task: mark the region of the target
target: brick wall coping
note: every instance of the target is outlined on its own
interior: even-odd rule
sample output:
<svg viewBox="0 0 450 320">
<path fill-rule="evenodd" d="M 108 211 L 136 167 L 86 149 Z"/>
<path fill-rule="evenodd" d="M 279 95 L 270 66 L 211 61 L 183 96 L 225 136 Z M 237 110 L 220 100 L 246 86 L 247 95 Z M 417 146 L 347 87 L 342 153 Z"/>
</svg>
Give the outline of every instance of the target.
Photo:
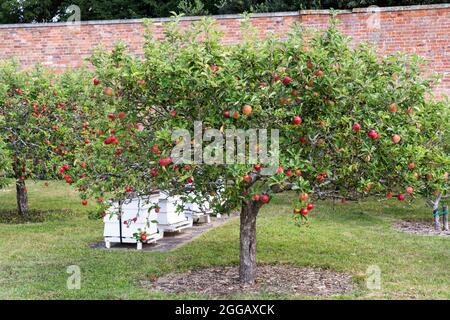
<svg viewBox="0 0 450 320">
<path fill-rule="evenodd" d="M 450 3 L 445 4 L 423 5 L 406 6 L 380 7 L 356 8 L 350 10 L 335 10 L 335 12 L 340 14 L 353 13 L 392 12 L 405 11 L 420 10 L 441 9 L 450 8 Z M 260 13 L 255 13 L 250 15 L 252 18 L 277 17 L 296 16 L 303 15 L 330 15 L 333 10 L 301 10 L 299 11 L 282 12 Z M 14 24 L 0 24 L 0 29 L 30 28 L 51 27 L 64 27 L 68 25 L 64 22 L 57 22 L 53 23 L 36 23 Z M 122 19 L 118 20 L 101 20 L 81 21 L 80 25 L 101 25 L 124 24 L 141 24 L 144 19 Z M 242 19 L 242 14 L 227 14 L 225 15 L 212 15 L 211 17 L 215 19 Z M 204 16 L 184 16 L 179 19 L 183 21 L 194 21 L 202 19 Z M 171 18 L 150 18 L 149 20 L 154 23 L 160 23 L 170 21 Z"/>
</svg>

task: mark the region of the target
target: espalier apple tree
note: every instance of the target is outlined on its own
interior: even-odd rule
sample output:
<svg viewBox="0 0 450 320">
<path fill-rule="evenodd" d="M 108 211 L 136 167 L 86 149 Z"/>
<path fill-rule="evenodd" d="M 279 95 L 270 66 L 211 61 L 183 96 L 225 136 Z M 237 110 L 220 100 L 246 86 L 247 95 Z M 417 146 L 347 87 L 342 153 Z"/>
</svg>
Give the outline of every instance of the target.
<svg viewBox="0 0 450 320">
<path fill-rule="evenodd" d="M 219 213 L 240 210 L 240 278 L 243 283 L 254 283 L 256 270 L 256 218 L 261 207 L 270 202 L 274 194 L 290 190 L 299 194 L 293 204 L 293 215 L 298 222 L 305 221 L 316 199 L 332 198 L 354 200 L 370 196 L 395 197 L 402 201 L 422 197 L 436 200 L 448 193 L 449 154 L 444 147 L 449 117 L 448 104 L 427 99 L 433 82 L 421 77 L 421 60 L 414 56 L 379 56 L 367 45 L 349 47 L 349 40 L 337 31 L 334 23 L 323 33 L 309 33 L 296 25 L 283 41 L 275 36 L 259 38 L 248 20 L 243 19 L 242 41 L 235 45 L 223 45 L 213 20 L 204 20 L 183 31 L 176 21 L 167 24 L 164 40 L 154 39 L 149 28 L 142 61 L 129 57 L 120 46 L 112 54 L 100 53 L 93 57 L 97 76 L 91 84 L 95 91 L 87 103 L 96 112 L 104 112 L 85 132 L 98 143 L 92 146 L 82 145 L 77 154 L 78 161 L 86 161 L 87 177 L 79 182 L 85 188 L 122 194 L 126 185 L 142 195 L 156 188 L 200 202 L 208 199 Z M 239 155 L 234 149 L 229 154 L 220 134 L 234 133 L 241 130 L 250 136 L 253 129 L 269 136 L 267 146 L 263 140 L 239 140 L 250 155 L 252 150 L 266 157 L 236 159 Z M 278 134 L 277 143 L 270 134 L 276 130 Z M 93 134 L 102 129 L 101 139 Z"/>
<path fill-rule="evenodd" d="M 26 185 L 26 180 L 41 177 L 45 175 L 52 175 L 55 159 L 67 152 L 67 148 L 64 143 L 66 110 L 64 101 L 60 94 L 55 76 L 40 67 L 25 71 L 20 71 L 17 63 L 13 61 L 5 61 L 0 63 L 0 152 L 0 179 L 6 175 L 14 178 L 16 186 L 18 213 L 26 217 L 28 213 L 28 199 Z"/>
</svg>

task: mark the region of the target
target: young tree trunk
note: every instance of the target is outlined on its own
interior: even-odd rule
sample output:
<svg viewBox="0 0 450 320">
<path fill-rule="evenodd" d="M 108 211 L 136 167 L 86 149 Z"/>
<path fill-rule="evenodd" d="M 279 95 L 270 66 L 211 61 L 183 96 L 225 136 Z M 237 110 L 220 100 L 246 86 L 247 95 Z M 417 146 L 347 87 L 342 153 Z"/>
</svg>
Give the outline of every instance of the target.
<svg viewBox="0 0 450 320">
<path fill-rule="evenodd" d="M 19 179 L 16 183 L 16 189 L 17 199 L 18 211 L 21 216 L 27 218 L 28 216 L 28 196 L 26 186 L 24 181 L 20 180 Z"/>
<path fill-rule="evenodd" d="M 442 196 L 441 192 L 434 201 L 430 201 L 430 203 L 433 209 L 434 221 L 434 226 L 436 231 L 441 231 L 440 221 L 440 217 L 438 213 L 437 212 L 439 209 L 439 204 Z"/>
<path fill-rule="evenodd" d="M 22 178 L 22 171 L 21 173 L 22 166 L 16 161 L 14 161 L 12 165 L 13 170 L 16 181 L 16 192 L 17 206 L 19 214 L 23 217 L 27 218 L 28 216 L 28 197 L 27 190 L 25 182 Z"/>
<path fill-rule="evenodd" d="M 240 217 L 240 268 L 239 270 L 240 282 L 246 284 L 253 284 L 255 280 L 256 276 L 256 221 L 257 215 L 261 206 L 260 202 L 253 201 L 245 202 L 243 200 Z"/>
</svg>

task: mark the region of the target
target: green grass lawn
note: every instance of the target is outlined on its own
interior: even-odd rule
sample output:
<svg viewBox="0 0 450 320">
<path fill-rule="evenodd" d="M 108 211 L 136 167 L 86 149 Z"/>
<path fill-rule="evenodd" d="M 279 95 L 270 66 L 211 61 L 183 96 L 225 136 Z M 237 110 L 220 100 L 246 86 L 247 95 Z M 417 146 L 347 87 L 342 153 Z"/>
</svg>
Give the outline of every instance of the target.
<svg viewBox="0 0 450 320">
<path fill-rule="evenodd" d="M 238 220 L 231 221 L 224 225 L 169 253 L 109 251 L 89 248 L 89 244 L 102 240 L 102 221 L 87 219 L 88 208 L 83 208 L 76 193 L 63 183 L 51 182 L 49 187 L 45 188 L 43 182 L 29 184 L 30 208 L 49 210 L 71 209 L 72 213 L 40 223 L 16 224 L 0 224 L 0 299 L 117 299 L 202 298 L 194 293 L 189 296 L 176 296 L 150 292 L 139 285 L 141 281 L 173 271 L 182 271 L 214 265 L 238 264 L 238 241 L 239 235 Z M 382 298 L 415 299 L 450 298 L 450 238 L 444 237 L 417 236 L 398 232 L 392 228 L 392 222 L 398 219 L 430 219 L 430 211 L 421 200 L 411 205 L 393 200 L 379 202 L 375 200 L 335 205 L 331 202 L 319 202 L 310 218 L 311 226 L 298 228 L 292 221 L 290 201 L 294 194 L 279 195 L 263 208 L 258 220 L 258 263 L 264 263 L 319 267 L 348 272 L 354 276 L 356 290 L 351 295 L 336 297 L 350 299 Z M 371 292 L 365 289 L 365 273 L 369 265 L 378 265 L 382 273 L 382 289 L 378 292 Z M 69 275 L 66 271 L 69 265 L 80 266 L 82 274 L 80 290 L 68 290 L 65 284 Z M 13 209 L 15 205 L 14 189 L 0 190 L 0 209 Z M 232 298 L 288 298 L 287 296 L 235 296 Z"/>
</svg>

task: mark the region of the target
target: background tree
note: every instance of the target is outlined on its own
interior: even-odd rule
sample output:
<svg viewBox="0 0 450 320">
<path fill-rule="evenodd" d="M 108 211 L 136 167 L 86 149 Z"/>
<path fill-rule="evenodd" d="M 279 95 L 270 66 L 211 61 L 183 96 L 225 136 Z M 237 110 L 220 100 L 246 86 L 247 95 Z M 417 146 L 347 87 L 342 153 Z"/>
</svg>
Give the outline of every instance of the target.
<svg viewBox="0 0 450 320">
<path fill-rule="evenodd" d="M 75 111 L 68 115 L 71 125 L 68 145 L 73 147 L 73 152 L 66 153 L 62 158 L 63 164 L 60 169 L 75 185 L 82 194 L 82 205 L 87 205 L 88 199 L 94 199 L 99 205 L 98 215 L 104 214 L 105 202 L 113 195 L 114 201 L 123 201 L 132 195 L 149 195 L 154 189 L 153 184 L 149 184 L 145 177 L 152 175 L 146 160 L 153 149 L 140 149 L 153 134 L 151 118 L 137 117 L 147 105 L 146 100 L 147 96 L 143 89 L 145 83 L 143 79 L 142 62 L 124 54 L 125 47 L 119 43 L 110 55 L 98 48 L 92 60 L 93 65 L 97 67 L 95 75 L 85 69 L 63 75 L 63 86 L 66 97 L 72 97 L 68 101 L 68 108 Z"/>
<path fill-rule="evenodd" d="M 353 49 L 349 45 L 349 39 L 339 33 L 334 24 L 326 32 L 307 34 L 295 25 L 285 42 L 273 36 L 263 40 L 257 37 L 249 21 L 245 19 L 242 43 L 232 46 L 223 46 L 213 20 L 206 19 L 183 32 L 176 21 L 167 24 L 166 37 L 163 41 L 154 39 L 149 32 L 144 50 L 146 58 L 142 62 L 128 56 L 120 46 L 110 54 L 100 53 L 92 57 L 98 77 L 93 83 L 97 88 L 86 105 L 99 112 L 107 106 L 94 130 L 115 126 L 116 137 L 113 142 L 98 137 L 94 146 L 79 144 L 74 153 L 77 158 L 91 157 L 93 167 L 73 174 L 87 176 L 79 181 L 85 191 L 89 189 L 107 191 L 114 198 L 123 196 L 124 185 L 141 195 L 157 188 L 199 203 L 209 199 L 217 212 L 240 210 L 240 276 L 242 282 L 253 283 L 256 272 L 256 219 L 259 211 L 276 193 L 293 190 L 299 195 L 292 205 L 294 221 L 303 222 L 314 207 L 313 199 L 327 199 L 356 200 L 370 196 L 395 197 L 401 201 L 424 197 L 432 199 L 448 193 L 449 155 L 445 148 L 449 114 L 446 104 L 427 100 L 433 82 L 421 77 L 421 61 L 418 57 L 400 55 L 381 57 L 371 48 L 363 44 Z M 274 163 L 224 163 L 225 159 L 214 164 L 190 160 L 181 164 L 172 156 L 172 149 L 184 143 L 207 150 L 210 155 L 220 154 L 220 149 L 210 145 L 212 138 L 195 136 L 194 125 L 195 121 L 202 121 L 204 130 L 214 128 L 220 133 L 230 129 L 278 129 L 280 133 L 279 167 L 273 175 L 264 175 L 261 170 Z M 172 133 L 175 128 L 186 130 L 191 136 L 173 138 Z M 247 147 L 262 151 L 262 145 L 247 143 Z M 114 149 L 126 140 L 117 159 Z M 95 164 L 96 159 L 100 159 L 100 171 Z"/>
<path fill-rule="evenodd" d="M 10 172 L 15 181 L 16 186 L 18 211 L 22 216 L 27 217 L 28 213 L 28 199 L 26 185 L 26 179 L 41 177 L 43 172 L 52 172 L 56 155 L 66 154 L 67 150 L 64 141 L 65 131 L 64 125 L 65 102 L 59 94 L 56 78 L 50 73 L 39 67 L 30 71 L 20 71 L 17 63 L 10 61 L 0 62 L 0 149 L 2 153 L 0 157 L 0 163 L 5 166 L 0 168 L 0 172 Z"/>
<path fill-rule="evenodd" d="M 9 177 L 8 168 L 8 161 L 9 157 L 6 146 L 1 136 L 0 138 L 0 189 L 8 184 L 8 175 Z M 1 114 L 0 117 L 1 119 Z"/>
<path fill-rule="evenodd" d="M 69 6 L 76 5 L 81 8 L 81 20 L 102 20 L 159 17 L 169 17 L 172 11 L 189 15 L 223 14 L 250 12 L 294 11 L 304 9 L 345 9 L 359 7 L 366 7 L 371 5 L 384 6 L 415 5 L 420 4 L 445 3 L 445 0 L 403 0 L 399 1 L 389 0 L 356 0 L 352 1 L 332 0 L 316 0 L 312 1 L 306 0 L 171 0 L 167 1 L 149 0 L 113 0 L 109 1 L 105 0 L 94 1 L 82 0 L 25 0 L 21 1 L 15 0 L 0 0 L 0 23 L 23 23 L 44 22 L 65 21 L 72 13 L 65 12 Z"/>
</svg>

